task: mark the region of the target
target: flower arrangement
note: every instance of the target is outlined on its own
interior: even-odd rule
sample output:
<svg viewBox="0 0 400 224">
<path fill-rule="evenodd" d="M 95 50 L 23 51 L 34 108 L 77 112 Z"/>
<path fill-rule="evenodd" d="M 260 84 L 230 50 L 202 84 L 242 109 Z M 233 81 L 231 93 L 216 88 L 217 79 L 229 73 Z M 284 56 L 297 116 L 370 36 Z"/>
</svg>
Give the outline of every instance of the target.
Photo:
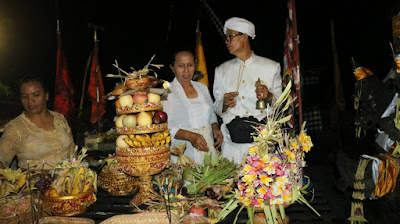
<svg viewBox="0 0 400 224">
<path fill-rule="evenodd" d="M 254 143 L 249 148 L 248 154 L 243 160 L 235 193 L 234 202 L 229 202 L 231 206 L 227 206 L 223 209 L 227 211 L 232 211 L 238 204 L 242 204 L 240 211 L 246 206 L 251 224 L 255 210 L 263 210 L 268 224 L 273 224 L 277 223 L 278 217 L 277 207 L 284 221 L 285 212 L 284 208 L 296 202 L 303 203 L 307 205 L 319 216 L 318 212 L 311 207 L 302 195 L 302 187 L 303 177 L 302 169 L 305 165 L 305 153 L 310 151 L 313 146 L 310 136 L 307 135 L 304 123 L 298 135 L 289 135 L 288 129 L 284 129 L 280 126 L 291 119 L 291 115 L 286 116 L 285 112 L 294 99 L 290 98 L 290 91 L 291 83 L 289 83 L 284 91 L 273 106 L 273 112 L 267 119 L 266 124 L 255 124 Z M 222 211 L 220 218 L 224 218 Z"/>
</svg>

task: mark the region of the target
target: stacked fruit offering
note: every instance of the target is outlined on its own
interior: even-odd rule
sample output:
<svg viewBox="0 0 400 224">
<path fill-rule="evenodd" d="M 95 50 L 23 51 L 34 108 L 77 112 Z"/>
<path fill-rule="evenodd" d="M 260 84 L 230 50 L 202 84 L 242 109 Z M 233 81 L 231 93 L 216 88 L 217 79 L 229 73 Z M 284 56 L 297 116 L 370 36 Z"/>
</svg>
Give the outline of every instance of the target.
<svg viewBox="0 0 400 224">
<path fill-rule="evenodd" d="M 116 142 L 116 158 L 121 166 L 121 170 L 130 175 L 139 177 L 140 187 L 139 193 L 135 197 L 131 203 L 139 205 L 152 198 L 155 193 L 152 190 L 151 175 L 159 173 L 170 165 L 169 156 L 170 158 L 169 144 L 171 140 L 167 124 L 167 114 L 162 111 L 163 108 L 160 95 L 142 90 L 138 90 L 130 94 L 122 94 L 116 102 L 116 112 L 117 116 L 116 123 L 116 131 L 119 135 Z"/>
</svg>

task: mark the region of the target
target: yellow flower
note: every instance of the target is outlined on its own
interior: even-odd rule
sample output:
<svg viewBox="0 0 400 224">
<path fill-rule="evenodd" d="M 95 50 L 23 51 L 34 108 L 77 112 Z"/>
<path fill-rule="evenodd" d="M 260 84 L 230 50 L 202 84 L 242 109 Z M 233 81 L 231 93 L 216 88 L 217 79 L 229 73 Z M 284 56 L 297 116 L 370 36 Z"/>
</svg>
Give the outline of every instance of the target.
<svg viewBox="0 0 400 224">
<path fill-rule="evenodd" d="M 282 185 L 283 187 L 283 185 L 277 182 L 274 182 L 271 186 L 272 194 L 276 196 L 279 196 L 283 194 Z"/>
<path fill-rule="evenodd" d="M 251 200 L 249 198 L 245 197 L 243 201 L 243 204 L 246 206 L 250 205 Z"/>
<path fill-rule="evenodd" d="M 266 184 L 264 185 L 269 186 L 269 183 L 273 181 L 273 179 L 269 177 L 264 175 L 260 175 L 260 179 L 261 183 Z"/>
<path fill-rule="evenodd" d="M 286 195 L 285 196 L 284 194 L 283 199 L 285 202 L 290 202 L 292 199 L 292 195 L 290 194 Z"/>
<path fill-rule="evenodd" d="M 262 188 L 257 189 L 257 193 L 263 195 L 267 193 L 267 189 L 264 187 L 260 187 Z"/>
<path fill-rule="evenodd" d="M 257 177 L 254 175 L 244 175 L 241 180 L 246 183 L 246 185 L 252 184 L 252 181 Z"/>
<path fill-rule="evenodd" d="M 254 189 L 250 188 L 249 186 L 245 191 L 245 196 L 250 198 L 253 194 L 254 193 Z"/>
<path fill-rule="evenodd" d="M 286 150 L 285 153 L 287 156 L 289 161 L 293 163 L 294 162 L 296 162 L 296 154 L 289 150 Z"/>
<path fill-rule="evenodd" d="M 257 146 L 250 146 L 249 149 L 249 153 L 252 154 L 256 154 L 257 152 Z"/>
<path fill-rule="evenodd" d="M 290 143 L 290 148 L 293 149 L 297 150 L 299 147 L 298 142 L 295 140 L 291 140 Z"/>
<path fill-rule="evenodd" d="M 246 164 L 243 169 L 243 172 L 246 174 L 252 170 L 252 166 L 251 166 L 247 164 Z"/>
<path fill-rule="evenodd" d="M 287 183 L 289 180 L 286 176 L 280 176 L 282 177 L 277 177 L 276 180 L 277 182 L 283 185 Z"/>
<path fill-rule="evenodd" d="M 276 197 L 278 198 L 271 198 L 270 200 L 270 204 L 283 204 L 283 199 L 280 197 Z"/>
<path fill-rule="evenodd" d="M 267 163 L 270 161 L 271 157 L 267 154 L 263 156 L 262 161 L 262 162 Z"/>
</svg>

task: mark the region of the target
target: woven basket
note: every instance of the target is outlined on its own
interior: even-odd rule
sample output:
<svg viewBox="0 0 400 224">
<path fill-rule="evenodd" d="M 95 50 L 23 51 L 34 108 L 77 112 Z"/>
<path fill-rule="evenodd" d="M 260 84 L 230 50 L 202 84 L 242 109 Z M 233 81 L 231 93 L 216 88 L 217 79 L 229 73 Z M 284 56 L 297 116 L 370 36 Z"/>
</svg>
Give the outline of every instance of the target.
<svg viewBox="0 0 400 224">
<path fill-rule="evenodd" d="M 140 224 L 170 224 L 168 223 L 175 224 L 179 224 L 179 219 L 176 215 L 172 214 L 171 215 L 171 222 L 169 222 L 168 218 L 167 213 L 163 212 L 164 213 L 141 213 L 129 215 L 117 215 L 109 218 L 100 223 L 101 224 L 133 224 L 131 223 Z"/>
<path fill-rule="evenodd" d="M 111 195 L 114 196 L 124 196 L 137 193 L 139 189 L 139 185 L 137 181 L 134 177 L 128 175 L 122 172 L 116 173 L 109 173 L 105 172 L 102 170 L 99 175 L 99 180 L 98 178 L 99 185 Z"/>
<path fill-rule="evenodd" d="M 69 217 L 64 217 L 54 216 L 50 216 L 52 217 L 47 217 L 40 219 L 38 224 L 95 224 L 95 221 L 91 219 L 87 218 Z"/>
</svg>

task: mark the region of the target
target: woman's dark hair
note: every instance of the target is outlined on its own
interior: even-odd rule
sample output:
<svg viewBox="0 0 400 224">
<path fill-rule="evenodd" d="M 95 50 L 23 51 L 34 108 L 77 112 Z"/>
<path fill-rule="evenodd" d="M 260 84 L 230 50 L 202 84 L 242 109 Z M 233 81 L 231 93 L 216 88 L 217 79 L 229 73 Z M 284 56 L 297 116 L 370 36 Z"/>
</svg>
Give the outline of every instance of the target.
<svg viewBox="0 0 400 224">
<path fill-rule="evenodd" d="M 43 89 L 46 94 L 48 91 L 47 84 L 43 78 L 39 76 L 33 75 L 26 75 L 22 77 L 19 82 L 19 90 L 21 90 L 21 88 L 22 84 L 30 82 L 38 82 Z"/>
<path fill-rule="evenodd" d="M 182 48 L 180 49 L 176 49 L 173 51 L 172 51 L 170 59 L 170 65 L 174 65 L 175 61 L 176 55 L 181 52 L 187 52 L 193 55 L 194 60 L 195 60 L 195 56 L 193 52 L 194 51 L 189 50 L 186 48 Z"/>
</svg>

